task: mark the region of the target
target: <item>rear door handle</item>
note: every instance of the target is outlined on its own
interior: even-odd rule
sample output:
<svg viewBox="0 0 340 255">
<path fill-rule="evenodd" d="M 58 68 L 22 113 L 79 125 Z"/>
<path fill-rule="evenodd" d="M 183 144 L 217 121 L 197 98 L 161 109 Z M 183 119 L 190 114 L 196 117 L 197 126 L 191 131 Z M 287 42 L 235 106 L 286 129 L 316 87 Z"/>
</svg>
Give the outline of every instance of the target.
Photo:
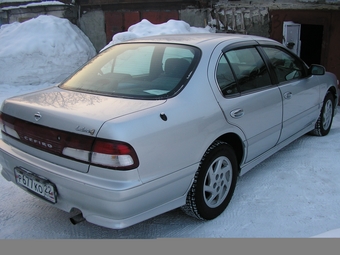
<svg viewBox="0 0 340 255">
<path fill-rule="evenodd" d="M 284 98 L 287 99 L 291 99 L 292 95 L 292 92 L 287 92 L 285 93 L 284 94 Z"/>
<path fill-rule="evenodd" d="M 241 118 L 244 114 L 244 113 L 243 109 L 236 109 L 230 112 L 231 117 L 236 118 Z"/>
</svg>

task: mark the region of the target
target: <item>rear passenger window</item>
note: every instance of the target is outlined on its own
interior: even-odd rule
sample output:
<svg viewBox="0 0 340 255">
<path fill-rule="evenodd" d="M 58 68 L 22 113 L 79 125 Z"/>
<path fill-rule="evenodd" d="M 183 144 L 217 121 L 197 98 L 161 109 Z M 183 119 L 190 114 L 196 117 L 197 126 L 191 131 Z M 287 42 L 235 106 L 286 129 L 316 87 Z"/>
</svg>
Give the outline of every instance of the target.
<svg viewBox="0 0 340 255">
<path fill-rule="evenodd" d="M 279 83 L 285 82 L 293 79 L 297 79 L 305 77 L 305 71 L 304 64 L 297 58 L 296 58 L 289 54 L 279 49 L 275 48 L 267 47 L 263 47 L 263 49 L 267 55 L 272 65 L 273 66 Z"/>
<path fill-rule="evenodd" d="M 237 87 L 235 79 L 231 69 L 224 55 L 223 55 L 218 63 L 216 75 L 217 81 L 223 95 L 229 95 L 237 93 Z"/>
<path fill-rule="evenodd" d="M 271 85 L 271 82 L 268 70 L 264 62 L 256 48 L 246 48 L 242 49 L 232 50 L 225 53 L 228 60 L 234 73 L 236 77 L 239 90 L 240 93 L 247 91 Z"/>
</svg>

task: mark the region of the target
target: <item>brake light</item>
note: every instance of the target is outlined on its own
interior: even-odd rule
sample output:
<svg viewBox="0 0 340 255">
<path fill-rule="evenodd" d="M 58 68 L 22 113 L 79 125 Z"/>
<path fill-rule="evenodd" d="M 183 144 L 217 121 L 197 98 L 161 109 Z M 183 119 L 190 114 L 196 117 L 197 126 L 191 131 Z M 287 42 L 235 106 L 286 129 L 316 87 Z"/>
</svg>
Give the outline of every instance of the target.
<svg viewBox="0 0 340 255">
<path fill-rule="evenodd" d="M 6 116 L 1 112 L 0 113 L 0 128 L 1 132 L 2 132 L 8 135 L 12 136 L 17 139 L 19 138 L 19 136 L 17 132 L 13 129 L 13 125 L 10 125 L 12 124 L 6 122 L 5 119 Z"/>
<path fill-rule="evenodd" d="M 83 149 L 79 147 L 64 147 L 62 153 L 64 155 L 82 161 L 88 162 L 93 165 L 120 170 L 130 170 L 139 167 L 139 161 L 136 153 L 132 146 L 128 144 L 123 142 L 103 139 L 95 139 L 91 151 Z M 70 144 L 66 145 L 69 146 Z"/>
<path fill-rule="evenodd" d="M 0 126 L 3 133 L 16 139 L 27 145 L 47 152 L 55 155 L 106 168 L 118 170 L 129 170 L 137 168 L 139 165 L 139 161 L 136 153 L 132 146 L 127 143 L 118 141 L 92 137 L 59 130 L 31 123 L 8 115 L 0 112 Z"/>
<path fill-rule="evenodd" d="M 126 170 L 130 169 L 137 168 L 139 164 L 138 158 L 135 151 L 132 146 L 128 144 L 123 142 L 115 141 L 100 139 L 96 139 L 93 146 L 91 158 L 91 163 L 96 165 L 118 169 Z"/>
</svg>

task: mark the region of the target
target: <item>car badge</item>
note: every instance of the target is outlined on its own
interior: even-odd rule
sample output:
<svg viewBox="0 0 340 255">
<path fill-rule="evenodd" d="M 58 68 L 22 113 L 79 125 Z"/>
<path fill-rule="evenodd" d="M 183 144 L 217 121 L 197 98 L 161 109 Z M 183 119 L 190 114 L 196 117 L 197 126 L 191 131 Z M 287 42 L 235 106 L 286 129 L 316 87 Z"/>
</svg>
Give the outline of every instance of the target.
<svg viewBox="0 0 340 255">
<path fill-rule="evenodd" d="M 83 127 L 79 126 L 76 128 L 76 132 L 77 131 L 85 133 L 88 133 L 92 135 L 94 135 L 95 131 L 95 129 L 90 129 Z"/>
<path fill-rule="evenodd" d="M 39 121 L 41 119 L 42 115 L 41 116 L 40 112 L 38 112 L 34 114 L 34 117 L 36 121 Z"/>
</svg>

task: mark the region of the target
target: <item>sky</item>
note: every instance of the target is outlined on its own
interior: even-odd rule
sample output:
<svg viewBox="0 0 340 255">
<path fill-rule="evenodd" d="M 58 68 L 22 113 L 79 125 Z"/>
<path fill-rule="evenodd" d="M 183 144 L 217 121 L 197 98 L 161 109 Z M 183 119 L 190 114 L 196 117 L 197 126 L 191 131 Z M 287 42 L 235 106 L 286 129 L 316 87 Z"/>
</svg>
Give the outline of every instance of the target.
<svg viewBox="0 0 340 255">
<path fill-rule="evenodd" d="M 225 212 L 213 221 L 201 222 L 187 216 L 177 209 L 122 230 L 113 230 L 97 226 L 87 222 L 82 222 L 74 226 L 68 221 L 70 215 L 26 193 L 0 176 L 0 239 L 77 239 L 146 238 L 203 238 L 254 237 L 340 237 L 340 166 L 339 162 L 340 142 L 340 113 L 334 117 L 332 129 L 327 137 L 317 137 L 306 135 L 284 148 L 243 176 L 239 178 L 233 198 Z M 66 20 L 50 16 L 40 16 L 23 23 L 14 23 L 0 26 L 0 104 L 9 97 L 56 85 L 97 54 L 89 40 L 77 27 Z M 208 28 L 190 27 L 186 22 L 171 20 L 162 24 L 153 24 L 146 20 L 142 21 L 130 27 L 128 31 L 115 35 L 109 45 L 126 40 L 153 34 L 202 32 L 207 33 L 214 32 Z"/>
</svg>

